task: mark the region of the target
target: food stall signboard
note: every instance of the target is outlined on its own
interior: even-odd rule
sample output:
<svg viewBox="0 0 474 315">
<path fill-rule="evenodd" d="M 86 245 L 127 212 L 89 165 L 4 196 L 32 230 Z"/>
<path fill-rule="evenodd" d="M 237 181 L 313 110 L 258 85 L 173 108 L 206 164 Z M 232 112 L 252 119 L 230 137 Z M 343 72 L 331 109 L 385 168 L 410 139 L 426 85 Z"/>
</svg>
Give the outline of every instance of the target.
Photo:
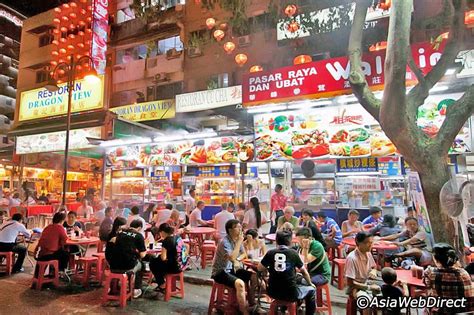
<svg viewBox="0 0 474 315">
<path fill-rule="evenodd" d="M 134 177 L 143 177 L 144 175 L 144 170 L 142 169 L 138 169 L 134 170 L 114 170 L 112 173 L 112 177 L 115 178 Z"/>
<path fill-rule="evenodd" d="M 364 157 L 360 158 L 337 159 L 337 172 L 378 172 L 378 162 L 376 158 L 370 157 Z"/>
<path fill-rule="evenodd" d="M 230 87 L 196 92 L 177 95 L 176 98 L 176 112 L 193 112 L 234 105 L 242 103 L 242 86 L 239 85 Z"/>
<path fill-rule="evenodd" d="M 66 131 L 59 131 L 57 132 L 22 136 L 18 136 L 16 142 L 16 154 L 27 154 L 44 152 L 65 151 L 65 145 Z M 69 150 L 89 148 L 93 147 L 86 138 L 101 138 L 102 127 L 93 127 L 89 128 L 70 130 Z"/>
<path fill-rule="evenodd" d="M 67 112 L 68 92 L 67 83 L 59 84 L 59 90 L 55 92 L 50 92 L 46 88 L 42 88 L 21 92 L 18 121 L 24 121 L 66 114 Z M 104 81 L 103 76 L 100 76 L 100 83 L 91 83 L 84 79 L 80 80 L 76 80 L 74 87 L 74 91 L 72 95 L 72 112 L 79 112 L 103 108 L 103 89 Z"/>
<path fill-rule="evenodd" d="M 234 176 L 235 174 L 235 167 L 234 165 L 230 165 L 228 166 L 212 166 L 196 167 L 194 170 L 195 176 L 206 177 L 215 177 Z"/>
<path fill-rule="evenodd" d="M 345 192 L 359 192 L 376 191 L 380 191 L 381 189 L 380 179 L 378 177 L 359 176 L 355 177 L 336 177 L 336 184 L 338 191 Z"/>
<path fill-rule="evenodd" d="M 309 63 L 285 67 L 274 70 L 245 74 L 243 78 L 243 85 L 242 89 L 244 106 L 250 107 L 257 105 L 302 99 L 332 97 L 332 96 L 353 93 L 349 82 L 350 66 L 349 59 L 345 57 L 339 57 Z M 362 65 L 369 86 L 373 89 L 382 89 L 384 85 L 384 71 L 385 49 L 377 52 L 364 55 Z M 436 63 L 439 59 L 445 42 L 443 41 L 439 48 L 430 43 L 421 43 L 412 45 L 412 54 L 415 62 L 422 72 L 426 74 Z M 406 80 L 408 84 L 416 84 L 416 77 L 407 66 Z"/>
<path fill-rule="evenodd" d="M 114 112 L 120 117 L 132 121 L 141 121 L 156 120 L 174 118 L 175 116 L 175 103 L 174 99 L 166 99 L 168 100 L 163 100 L 134 104 L 113 108 L 110 109 L 110 111 Z"/>
<path fill-rule="evenodd" d="M 401 174 L 400 165 L 400 161 L 398 156 L 394 157 L 388 157 L 378 158 L 378 163 L 379 171 L 380 171 L 382 175 L 396 176 Z"/>
</svg>

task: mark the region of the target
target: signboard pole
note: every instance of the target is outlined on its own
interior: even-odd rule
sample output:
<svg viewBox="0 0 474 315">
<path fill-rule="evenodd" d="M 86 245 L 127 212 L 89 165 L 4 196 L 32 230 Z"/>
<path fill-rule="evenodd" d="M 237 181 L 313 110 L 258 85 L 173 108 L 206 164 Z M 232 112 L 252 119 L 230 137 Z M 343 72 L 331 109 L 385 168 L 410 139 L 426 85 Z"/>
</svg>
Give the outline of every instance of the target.
<svg viewBox="0 0 474 315">
<path fill-rule="evenodd" d="M 62 205 L 65 206 L 66 202 L 67 177 L 68 169 L 69 142 L 70 128 L 71 123 L 72 93 L 74 85 L 74 69 L 75 67 L 74 56 L 72 53 L 70 56 L 70 64 L 68 74 L 68 84 L 67 82 L 68 90 L 67 116 L 66 125 L 65 150 L 64 157 L 63 183 L 63 188 Z"/>
</svg>

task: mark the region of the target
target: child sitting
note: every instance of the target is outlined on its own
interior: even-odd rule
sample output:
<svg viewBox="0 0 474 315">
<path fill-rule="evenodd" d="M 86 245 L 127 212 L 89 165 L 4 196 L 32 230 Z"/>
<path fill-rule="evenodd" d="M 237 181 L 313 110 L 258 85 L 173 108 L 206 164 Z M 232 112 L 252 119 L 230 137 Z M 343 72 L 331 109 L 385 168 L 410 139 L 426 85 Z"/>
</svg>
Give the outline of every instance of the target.
<svg viewBox="0 0 474 315">
<path fill-rule="evenodd" d="M 397 276 L 396 272 L 393 268 L 389 267 L 384 267 L 381 272 L 382 279 L 384 283 L 381 288 L 382 296 L 385 298 L 399 299 L 400 298 L 408 295 L 408 289 L 406 284 L 399 281 L 397 281 Z M 395 315 L 400 314 L 400 308 L 387 308 L 383 310 L 383 314 L 391 314 Z"/>
</svg>

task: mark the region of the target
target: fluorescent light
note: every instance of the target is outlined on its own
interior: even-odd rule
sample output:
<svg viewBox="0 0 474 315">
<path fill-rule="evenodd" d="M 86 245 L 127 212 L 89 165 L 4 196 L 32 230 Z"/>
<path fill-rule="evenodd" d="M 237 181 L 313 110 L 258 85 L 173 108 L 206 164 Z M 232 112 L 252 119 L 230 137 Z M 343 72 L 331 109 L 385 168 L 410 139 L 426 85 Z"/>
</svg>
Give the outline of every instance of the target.
<svg viewBox="0 0 474 315">
<path fill-rule="evenodd" d="M 256 113 L 269 113 L 275 111 L 285 110 L 288 108 L 286 104 L 281 104 L 279 105 L 261 106 L 254 107 L 249 109 L 247 109 L 247 112 L 251 114 Z"/>
<path fill-rule="evenodd" d="M 153 140 L 153 142 L 162 142 L 160 143 L 167 142 L 171 142 L 180 140 L 184 140 L 184 136 L 180 135 L 170 136 L 172 135 L 160 135 L 162 136 L 155 137 Z"/>
<path fill-rule="evenodd" d="M 454 68 L 449 68 L 451 69 L 447 69 L 447 72 L 446 70 L 445 75 L 452 75 L 456 73 L 456 69 Z"/>
<path fill-rule="evenodd" d="M 227 131 L 228 130 L 235 130 L 239 129 L 239 125 L 227 125 L 219 127 L 219 130 Z"/>
<path fill-rule="evenodd" d="M 441 86 L 437 86 L 431 89 L 430 92 L 438 92 L 445 91 L 449 89 L 449 87 L 445 85 Z"/>
<path fill-rule="evenodd" d="M 104 147 L 109 147 L 120 146 L 136 144 L 143 144 L 150 143 L 152 142 L 151 138 L 141 137 L 135 137 L 137 138 L 121 139 L 116 139 L 108 141 L 105 141 L 101 142 L 99 146 Z"/>
<path fill-rule="evenodd" d="M 320 101 L 309 102 L 305 102 L 288 105 L 288 109 L 303 109 L 315 107 L 320 106 L 333 104 L 331 100 L 318 100 Z"/>
<path fill-rule="evenodd" d="M 193 133 L 185 135 L 185 139 L 197 139 L 208 138 L 217 136 L 217 133 L 214 131 L 206 131 L 208 132 L 203 132 Z"/>
</svg>

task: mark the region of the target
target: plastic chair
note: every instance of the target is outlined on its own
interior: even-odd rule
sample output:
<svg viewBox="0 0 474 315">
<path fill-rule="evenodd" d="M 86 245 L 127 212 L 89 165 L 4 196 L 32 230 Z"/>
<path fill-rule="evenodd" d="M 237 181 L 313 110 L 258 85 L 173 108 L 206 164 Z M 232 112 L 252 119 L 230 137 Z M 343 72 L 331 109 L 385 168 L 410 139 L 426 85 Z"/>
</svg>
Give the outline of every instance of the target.
<svg viewBox="0 0 474 315">
<path fill-rule="evenodd" d="M 345 267 L 346 259 L 336 258 L 332 261 L 331 283 L 332 286 L 335 281 L 337 281 L 337 287 L 339 290 L 343 290 L 345 285 L 345 275 L 344 277 L 345 271 Z M 337 266 L 337 275 L 335 274 L 336 268 Z"/>
<path fill-rule="evenodd" d="M 135 276 L 132 272 L 129 276 L 127 273 L 115 273 L 111 272 L 107 275 L 104 289 L 102 301 L 104 305 L 109 301 L 119 301 L 120 308 L 124 308 L 126 305 L 128 300 L 132 300 L 133 296 Z M 113 294 L 118 291 L 120 294 Z"/>
<path fill-rule="evenodd" d="M 1 270 L 7 274 L 5 275 L 11 275 L 14 262 L 14 253 L 12 252 L 0 252 L 0 262 L 1 260 L 0 268 L 4 270 Z"/>
<path fill-rule="evenodd" d="M 91 255 L 97 258 L 96 268 L 95 271 L 96 279 L 100 284 L 101 285 L 103 284 L 105 272 L 107 264 L 106 258 L 105 257 L 105 253 L 95 253 Z"/>
<path fill-rule="evenodd" d="M 169 301 L 171 298 L 171 296 L 175 296 L 175 297 L 179 296 L 183 300 L 185 295 L 184 288 L 184 274 L 185 273 L 182 272 L 175 274 L 166 274 L 165 279 L 166 286 L 165 289 L 165 301 Z M 178 288 L 177 283 L 178 279 L 180 283 Z"/>
<path fill-rule="evenodd" d="M 270 305 L 270 309 L 269 314 L 272 315 L 276 315 L 278 312 L 278 307 L 286 307 L 289 314 L 290 315 L 296 315 L 297 313 L 297 302 L 284 301 L 280 300 L 273 300 L 271 304 Z"/>
<path fill-rule="evenodd" d="M 329 315 L 333 314 L 332 313 L 331 301 L 330 294 L 330 289 L 328 284 L 326 282 L 326 284 L 319 286 L 317 286 L 316 291 L 316 311 L 319 312 L 323 312 L 327 311 Z M 323 298 L 323 292 L 324 290 L 325 300 Z"/>
<path fill-rule="evenodd" d="M 37 261 L 32 282 L 32 287 L 36 288 L 37 290 L 41 290 L 42 286 L 47 283 L 53 283 L 54 286 L 59 287 L 59 264 L 58 260 L 50 260 L 48 261 Z M 45 275 L 45 271 L 49 266 L 49 275 L 47 276 Z M 51 268 L 54 271 L 51 275 Z"/>
<path fill-rule="evenodd" d="M 208 263 L 212 264 L 217 248 L 215 245 L 211 244 L 203 244 L 201 247 L 201 268 L 204 269 L 205 269 Z"/>
<path fill-rule="evenodd" d="M 211 293 L 208 310 L 208 315 L 211 315 L 214 309 L 221 311 L 226 315 L 229 314 L 236 314 L 239 308 L 237 303 L 236 290 L 233 288 L 225 286 L 225 285 L 214 282 L 212 288 Z"/>
<path fill-rule="evenodd" d="M 96 276 L 97 278 L 97 266 L 98 258 L 96 257 L 80 257 L 77 261 L 74 276 L 75 279 L 81 282 L 81 283 L 85 288 L 89 287 L 89 282 L 93 272 L 93 266 L 95 266 L 96 268 Z M 82 274 L 79 272 L 82 271 Z"/>
</svg>

